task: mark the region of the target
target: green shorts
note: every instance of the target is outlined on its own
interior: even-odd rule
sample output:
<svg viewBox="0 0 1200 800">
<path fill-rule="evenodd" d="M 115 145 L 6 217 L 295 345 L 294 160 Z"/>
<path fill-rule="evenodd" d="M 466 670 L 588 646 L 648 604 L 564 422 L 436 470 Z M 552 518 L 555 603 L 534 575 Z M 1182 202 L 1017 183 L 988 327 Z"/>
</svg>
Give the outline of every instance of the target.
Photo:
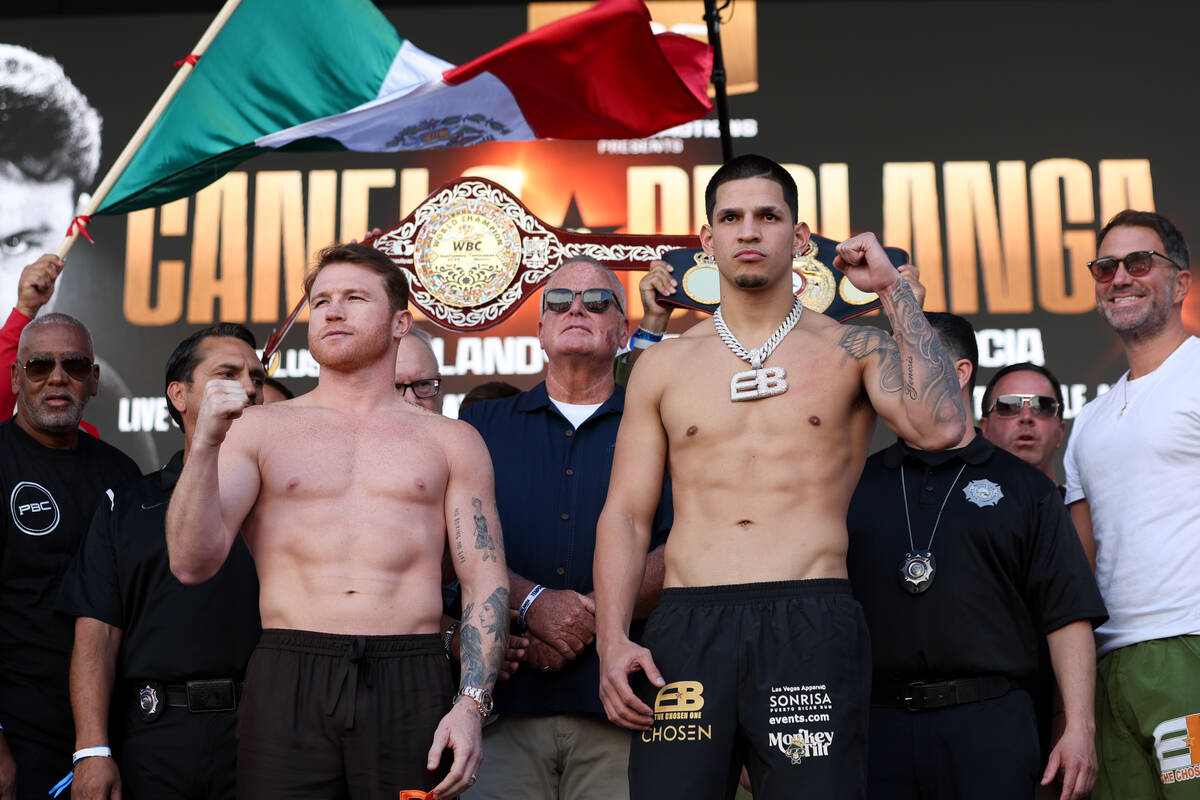
<svg viewBox="0 0 1200 800">
<path fill-rule="evenodd" d="M 1131 798 L 1200 799 L 1200 636 L 1192 635 L 1152 640 L 1120 648 L 1105 655 L 1097 666 L 1096 739 L 1099 769 L 1092 800 L 1127 800 Z"/>
</svg>

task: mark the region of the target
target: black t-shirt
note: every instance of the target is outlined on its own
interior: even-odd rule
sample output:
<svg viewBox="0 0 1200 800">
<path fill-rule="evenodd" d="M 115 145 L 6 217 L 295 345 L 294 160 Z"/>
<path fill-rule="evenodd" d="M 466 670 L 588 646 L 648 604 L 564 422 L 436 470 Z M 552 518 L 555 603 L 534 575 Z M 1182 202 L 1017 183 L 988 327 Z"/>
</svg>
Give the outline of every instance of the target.
<svg viewBox="0 0 1200 800">
<path fill-rule="evenodd" d="M 117 490 L 112 502 L 102 504 L 93 518 L 87 536 L 63 582 L 57 609 L 69 615 L 91 617 L 123 630 L 118 665 L 118 683 L 142 680 L 181 682 L 195 678 L 240 678 L 261 631 L 258 606 L 258 584 L 254 563 L 242 538 L 237 537 L 224 564 L 213 578 L 198 586 L 185 586 L 170 572 L 165 533 L 166 511 L 182 468 L 181 451 L 161 470 Z"/>
<path fill-rule="evenodd" d="M 36 715 L 49 717 L 51 710 L 26 709 L 22 698 L 35 696 L 21 690 L 37 688 L 66 701 L 68 661 L 73 641 L 73 620 L 54 612 L 61 581 L 84 536 L 91 516 L 102 501 L 107 504 L 106 491 L 141 475 L 135 463 L 115 447 L 82 433 L 74 450 L 57 450 L 40 445 L 11 419 L 0 424 L 0 488 L 4 502 L 2 537 L 0 541 L 0 724 Z"/>
<path fill-rule="evenodd" d="M 871 635 L 875 681 L 890 682 L 996 675 L 1028 680 L 1038 669 L 1038 638 L 1072 622 L 1087 618 L 1095 627 L 1108 618 L 1095 580 L 1057 488 L 1045 475 L 977 434 L 970 444 L 958 450 L 933 453 L 911 449 L 901 442 L 869 457 L 850 506 L 848 567 L 855 594 L 863 606 Z M 900 567 L 909 549 L 933 551 L 937 571 L 928 591 L 913 596 L 901 586 Z M 900 475 L 903 468 L 914 547 L 910 547 Z M 931 546 L 927 545 L 944 500 L 944 510 Z"/>
</svg>

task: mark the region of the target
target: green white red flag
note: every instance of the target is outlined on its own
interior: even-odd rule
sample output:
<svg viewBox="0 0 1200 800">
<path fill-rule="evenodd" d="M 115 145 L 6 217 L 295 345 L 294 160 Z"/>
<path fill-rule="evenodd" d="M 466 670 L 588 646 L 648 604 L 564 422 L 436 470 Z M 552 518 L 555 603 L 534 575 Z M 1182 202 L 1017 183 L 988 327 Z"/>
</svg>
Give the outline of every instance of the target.
<svg viewBox="0 0 1200 800">
<path fill-rule="evenodd" d="M 400 36 L 370 0 L 242 0 L 198 61 L 96 213 L 117 214 L 161 204 L 194 193 L 245 160 L 268 150 L 346 150 L 383 152 L 545 138 L 586 139 L 643 137 L 708 114 L 712 107 L 706 92 L 712 62 L 708 45 L 673 33 L 652 34 L 649 14 L 641 0 L 601 0 L 590 9 L 535 29 L 458 68 L 421 50 Z"/>
</svg>

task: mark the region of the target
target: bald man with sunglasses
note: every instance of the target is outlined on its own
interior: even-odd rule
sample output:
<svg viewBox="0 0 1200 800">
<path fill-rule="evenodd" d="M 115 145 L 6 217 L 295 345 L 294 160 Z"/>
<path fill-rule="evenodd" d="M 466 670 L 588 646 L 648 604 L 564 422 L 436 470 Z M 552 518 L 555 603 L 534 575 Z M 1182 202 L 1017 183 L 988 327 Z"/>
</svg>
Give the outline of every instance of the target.
<svg viewBox="0 0 1200 800">
<path fill-rule="evenodd" d="M 99 376 L 90 333 L 81 322 L 64 314 L 51 313 L 30 322 L 21 332 L 16 361 L 10 368 L 11 389 L 18 399 L 16 416 L 0 425 L 0 494 L 6 499 L 0 529 L 0 727 L 0 799 L 47 797 L 47 791 L 71 769 L 74 735 L 68 691 L 68 662 L 73 640 L 73 620 L 55 613 L 54 606 L 67 565 L 79 547 L 93 513 L 108 491 L 141 475 L 135 463 L 121 451 L 78 430 L 84 408 L 97 391 Z"/>
<path fill-rule="evenodd" d="M 1111 619 L 1096 631 L 1098 649 L 1096 721 L 1100 769 L 1093 795 L 1096 800 L 1123 798 L 1200 798 L 1200 570 L 1200 415 L 1200 341 L 1185 329 L 1181 310 L 1192 281 L 1187 244 L 1174 223 L 1153 212 L 1126 210 L 1115 216 L 1099 234 L 1097 258 L 1090 263 L 1098 312 L 1120 339 L 1130 368 L 1108 391 L 1085 406 L 1075 420 L 1065 459 L 1068 503 L 1073 520 L 1092 562 Z"/>
<path fill-rule="evenodd" d="M 596 526 L 607 492 L 616 437 L 624 406 L 625 390 L 613 381 L 613 358 L 629 337 L 624 289 L 615 274 L 594 260 L 578 257 L 560 267 L 545 283 L 537 334 L 548 360 L 544 383 L 517 395 L 476 404 L 461 416 L 482 433 L 495 465 L 497 506 L 504 531 L 515 629 L 524 629 L 529 642 L 522 667 L 508 680 L 497 685 L 496 706 L 500 719 L 484 731 L 485 759 L 471 800 L 520 797 L 553 798 L 627 798 L 628 733 L 605 720 L 599 697 L 599 663 L 596 651 L 592 571 Z M 634 617 L 643 619 L 657 602 L 663 575 L 662 543 L 670 523 L 670 489 L 659 494 L 647 568 Z"/>
</svg>

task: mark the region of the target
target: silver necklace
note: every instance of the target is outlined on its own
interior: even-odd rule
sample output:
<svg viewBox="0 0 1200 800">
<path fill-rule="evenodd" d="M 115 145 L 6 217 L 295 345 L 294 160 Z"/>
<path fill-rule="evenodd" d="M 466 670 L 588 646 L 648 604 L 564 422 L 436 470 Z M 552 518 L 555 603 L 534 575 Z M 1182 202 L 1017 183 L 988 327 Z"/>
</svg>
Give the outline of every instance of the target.
<svg viewBox="0 0 1200 800">
<path fill-rule="evenodd" d="M 733 402 L 765 398 L 785 393 L 788 388 L 785 370 L 781 367 L 764 368 L 763 363 L 779 345 L 800 319 L 804 306 L 797 295 L 790 313 L 776 330 L 761 347 L 748 351 L 730 330 L 723 318 L 720 306 L 715 312 L 713 318 L 718 335 L 736 356 L 750 363 L 751 370 L 735 373 L 730 382 L 730 397 Z"/>
<path fill-rule="evenodd" d="M 920 594 L 929 589 L 936 574 L 936 560 L 931 551 L 931 547 L 947 501 L 965 468 L 965 463 L 961 466 L 943 500 L 933 527 L 927 547 L 922 551 L 917 551 L 913 539 L 904 474 L 904 466 L 903 461 L 900 466 L 900 478 L 910 547 L 900 568 L 901 586 L 911 594 Z"/>
</svg>

